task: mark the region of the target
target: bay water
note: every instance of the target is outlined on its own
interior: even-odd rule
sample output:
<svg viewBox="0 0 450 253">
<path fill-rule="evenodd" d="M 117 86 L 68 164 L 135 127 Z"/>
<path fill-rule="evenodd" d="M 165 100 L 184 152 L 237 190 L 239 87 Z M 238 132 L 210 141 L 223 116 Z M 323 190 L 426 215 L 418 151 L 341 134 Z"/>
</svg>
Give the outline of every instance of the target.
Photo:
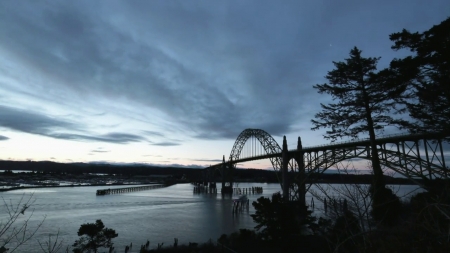
<svg viewBox="0 0 450 253">
<path fill-rule="evenodd" d="M 251 204 L 248 210 L 236 213 L 232 213 L 233 201 L 238 195 L 224 197 L 220 194 L 197 194 L 193 192 L 194 186 L 190 184 L 178 184 L 169 187 L 114 195 L 96 196 L 96 190 L 110 188 L 121 188 L 127 186 L 107 186 L 67 187 L 24 189 L 5 192 L 1 192 L 0 196 L 7 203 L 17 203 L 23 195 L 27 199 L 31 194 L 34 202 L 24 215 L 20 215 L 16 225 L 22 222 L 33 213 L 29 223 L 30 229 L 46 219 L 35 236 L 16 252 L 42 252 L 39 247 L 38 240 L 42 243 L 48 240 L 49 235 L 55 236 L 59 230 L 59 239 L 63 239 L 63 245 L 71 246 L 78 237 L 77 232 L 81 224 L 88 223 L 94 223 L 97 219 L 101 219 L 106 227 L 116 230 L 118 237 L 113 239 L 114 245 L 117 252 L 123 252 L 126 245 L 133 243 L 133 252 L 138 252 L 140 245 L 150 241 L 150 248 L 156 248 L 158 243 L 162 243 L 166 246 L 173 244 L 174 238 L 178 238 L 179 244 L 187 244 L 191 242 L 204 243 L 211 239 L 214 243 L 223 234 L 229 234 L 240 229 L 253 229 L 255 225 L 250 215 L 256 212 Z M 248 183 L 239 183 L 238 188 L 263 187 L 263 194 L 253 194 L 246 195 L 251 203 L 261 196 L 270 197 L 273 193 L 281 191 L 280 184 Z M 397 194 L 404 198 L 408 198 L 408 193 L 420 191 L 418 186 L 408 185 L 396 186 Z M 4 203 L 0 204 L 0 221 L 4 222 L 7 217 Z M 312 195 L 308 193 L 306 197 L 308 203 L 312 199 Z M 315 201 L 316 207 L 320 207 L 322 203 Z"/>
</svg>

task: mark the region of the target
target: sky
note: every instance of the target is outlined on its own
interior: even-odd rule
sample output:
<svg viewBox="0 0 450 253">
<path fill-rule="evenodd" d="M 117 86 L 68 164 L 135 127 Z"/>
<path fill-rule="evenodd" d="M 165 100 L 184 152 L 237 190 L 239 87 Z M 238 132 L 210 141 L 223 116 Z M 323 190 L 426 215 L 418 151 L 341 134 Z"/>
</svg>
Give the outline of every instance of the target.
<svg viewBox="0 0 450 253">
<path fill-rule="evenodd" d="M 265 1 L 261 0 L 211 1 L 82 1 L 24 1 L 3 0 L 0 4 L 0 160 L 22 160 L 68 162 L 144 163 L 155 165 L 186 166 L 206 166 L 220 162 L 224 154 L 227 159 L 238 136 L 246 128 L 263 129 L 281 145 L 283 136 L 286 135 L 289 148 L 295 148 L 300 135 L 304 147 L 330 143 L 322 137 L 326 130 L 311 131 L 311 120 L 320 110 L 320 103 L 331 103 L 331 97 L 316 92 L 312 85 L 326 83 L 325 74 L 334 68 L 332 61 L 343 61 L 355 45 L 362 50 L 364 57 L 381 57 L 378 67 L 385 68 L 393 58 L 406 56 L 406 52 L 392 51 L 389 34 L 406 29 L 413 31 L 425 31 L 450 16 L 450 1 L 446 0 L 325 0 Z M 247 163 L 241 166 L 255 168 L 270 168 L 270 162 L 266 160 Z M 395 133 L 394 129 L 383 134 Z"/>
</svg>

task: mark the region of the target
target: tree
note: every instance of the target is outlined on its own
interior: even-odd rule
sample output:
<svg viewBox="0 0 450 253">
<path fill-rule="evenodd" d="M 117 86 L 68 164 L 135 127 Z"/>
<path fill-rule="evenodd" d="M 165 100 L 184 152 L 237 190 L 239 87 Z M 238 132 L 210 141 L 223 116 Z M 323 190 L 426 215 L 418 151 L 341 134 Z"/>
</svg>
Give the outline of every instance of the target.
<svg viewBox="0 0 450 253">
<path fill-rule="evenodd" d="M 326 130 L 325 138 L 334 141 L 338 138 L 349 137 L 353 139 L 357 138 L 359 134 L 368 133 L 370 139 L 371 159 L 374 175 L 374 181 L 372 187 L 372 197 L 375 203 L 382 201 L 385 185 L 376 143 L 376 132 L 381 131 L 388 126 L 399 126 L 403 124 L 403 120 L 394 118 L 392 114 L 404 112 L 404 108 L 400 107 L 398 102 L 405 93 L 407 87 L 403 82 L 392 85 L 393 80 L 399 80 L 398 74 L 390 69 L 386 69 L 376 73 L 377 63 L 380 58 L 365 58 L 361 56 L 361 51 L 355 46 L 350 52 L 350 57 L 343 62 L 333 62 L 336 68 L 328 73 L 326 77 L 330 83 L 314 85 L 319 93 L 325 93 L 330 94 L 337 103 L 333 103 L 326 105 L 321 103 L 322 111 L 316 114 L 312 122 L 314 126 L 311 130 L 316 130 L 322 128 L 328 128 L 332 130 Z"/>
<path fill-rule="evenodd" d="M 96 220 L 96 223 L 90 223 L 82 224 L 79 229 L 78 234 L 81 238 L 75 241 L 74 246 L 73 252 L 77 253 L 86 252 L 92 252 L 97 253 L 98 248 L 103 247 L 109 248 L 113 246 L 111 240 L 119 235 L 112 229 L 106 228 L 101 220 Z"/>
<path fill-rule="evenodd" d="M 261 230 L 261 235 L 264 240 L 276 242 L 280 242 L 285 239 L 294 234 L 300 234 L 302 226 L 307 226 L 315 222 L 315 217 L 311 216 L 312 211 L 307 211 L 306 217 L 300 218 L 298 216 L 299 211 L 297 206 L 295 206 L 296 203 L 290 203 L 285 201 L 279 192 L 274 194 L 273 194 L 271 199 L 263 197 L 258 198 L 255 202 L 252 203 L 256 211 L 255 214 L 251 215 L 257 226 L 255 226 L 256 230 Z"/>
<path fill-rule="evenodd" d="M 402 59 L 394 59 L 391 63 L 391 69 L 399 74 L 405 81 L 410 81 L 410 89 L 417 99 L 407 102 L 410 116 L 417 121 L 407 125 L 411 132 L 441 132 L 450 130 L 450 18 L 448 18 L 441 23 L 422 33 L 417 32 L 412 33 L 404 29 L 402 32 L 390 34 L 390 39 L 395 43 L 391 48 L 395 50 L 408 49 L 415 55 L 406 57 Z"/>
</svg>

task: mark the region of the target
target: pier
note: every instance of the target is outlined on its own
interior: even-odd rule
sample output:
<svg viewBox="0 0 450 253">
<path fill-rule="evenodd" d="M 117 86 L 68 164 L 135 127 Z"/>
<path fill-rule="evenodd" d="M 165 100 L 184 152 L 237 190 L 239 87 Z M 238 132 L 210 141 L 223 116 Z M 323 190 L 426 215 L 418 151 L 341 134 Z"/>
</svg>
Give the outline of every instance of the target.
<svg viewBox="0 0 450 253">
<path fill-rule="evenodd" d="M 132 187 L 121 188 L 109 189 L 101 189 L 97 190 L 96 195 L 98 196 L 114 194 L 128 193 L 131 192 L 148 190 L 161 188 L 166 187 L 165 185 L 161 184 L 153 184 L 155 185 L 151 185 Z"/>
</svg>

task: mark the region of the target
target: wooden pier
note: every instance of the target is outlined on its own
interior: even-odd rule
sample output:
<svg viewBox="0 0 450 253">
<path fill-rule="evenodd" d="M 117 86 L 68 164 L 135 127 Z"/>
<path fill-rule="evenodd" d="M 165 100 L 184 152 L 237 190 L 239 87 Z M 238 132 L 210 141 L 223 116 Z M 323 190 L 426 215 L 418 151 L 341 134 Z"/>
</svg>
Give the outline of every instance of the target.
<svg viewBox="0 0 450 253">
<path fill-rule="evenodd" d="M 132 187 L 121 188 L 109 189 L 101 189 L 97 190 L 96 195 L 98 196 L 114 194 L 128 193 L 131 192 L 147 190 L 156 189 L 166 187 L 166 185 L 160 184 L 155 184 L 153 185 L 140 186 Z"/>
</svg>

